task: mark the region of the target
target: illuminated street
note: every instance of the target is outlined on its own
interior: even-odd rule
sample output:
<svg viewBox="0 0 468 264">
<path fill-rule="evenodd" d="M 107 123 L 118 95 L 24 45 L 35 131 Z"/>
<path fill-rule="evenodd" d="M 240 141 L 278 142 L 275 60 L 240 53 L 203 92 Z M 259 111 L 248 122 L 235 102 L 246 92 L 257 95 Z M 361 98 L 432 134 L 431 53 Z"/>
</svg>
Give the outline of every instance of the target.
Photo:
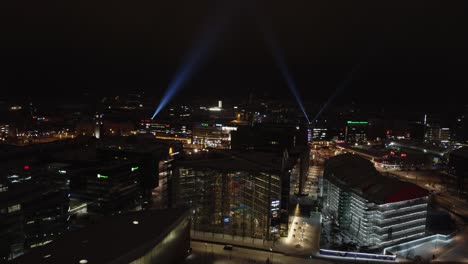
<svg viewBox="0 0 468 264">
<path fill-rule="evenodd" d="M 334 263 L 329 261 L 317 259 L 309 260 L 311 259 L 289 256 L 278 253 L 272 253 L 265 251 L 242 248 L 234 246 L 232 250 L 224 250 L 223 245 L 200 242 L 192 242 L 193 255 L 189 256 L 185 263 L 191 263 L 195 264 L 202 263 L 224 263 L 228 264 L 241 263 L 265 263 L 268 258 L 274 263 L 283 263 L 287 264 L 302 263 Z"/>
</svg>

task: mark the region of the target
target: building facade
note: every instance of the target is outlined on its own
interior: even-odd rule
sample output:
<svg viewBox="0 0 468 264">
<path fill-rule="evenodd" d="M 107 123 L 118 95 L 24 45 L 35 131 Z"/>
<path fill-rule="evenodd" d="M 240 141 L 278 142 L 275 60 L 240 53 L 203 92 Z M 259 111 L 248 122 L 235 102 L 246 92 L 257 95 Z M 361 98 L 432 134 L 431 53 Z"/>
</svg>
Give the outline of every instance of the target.
<svg viewBox="0 0 468 264">
<path fill-rule="evenodd" d="M 361 244 L 372 247 L 384 247 L 420 237 L 425 235 L 428 200 L 428 192 L 414 184 L 403 182 L 380 175 L 369 161 L 352 154 L 344 154 L 328 159 L 324 174 L 324 212 L 332 217 L 340 229 L 358 240 Z"/>
<path fill-rule="evenodd" d="M 369 122 L 365 121 L 347 121 L 347 124 L 345 134 L 346 139 L 345 139 L 347 143 L 356 143 L 361 144 L 367 142 L 368 130 L 369 126 Z"/>
<path fill-rule="evenodd" d="M 180 161 L 176 163 L 177 184 L 177 202 L 179 206 L 186 205 L 191 208 L 193 215 L 192 225 L 194 230 L 265 239 L 271 240 L 288 234 L 289 183 L 291 175 L 285 160 L 272 154 L 258 153 L 251 153 L 250 157 L 231 152 L 227 156 L 219 157 Z M 267 164 L 251 159 L 255 156 L 267 156 L 271 163 L 271 157 L 275 156 L 276 164 Z"/>
</svg>

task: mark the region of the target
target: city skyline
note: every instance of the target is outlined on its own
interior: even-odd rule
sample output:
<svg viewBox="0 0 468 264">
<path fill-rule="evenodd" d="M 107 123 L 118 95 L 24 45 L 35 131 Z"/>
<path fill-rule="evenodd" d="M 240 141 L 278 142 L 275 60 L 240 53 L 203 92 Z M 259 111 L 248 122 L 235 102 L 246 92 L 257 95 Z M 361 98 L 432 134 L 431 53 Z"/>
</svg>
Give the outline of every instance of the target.
<svg viewBox="0 0 468 264">
<path fill-rule="evenodd" d="M 349 262 L 468 263 L 468 101 L 463 93 L 467 90 L 468 38 L 464 38 L 468 18 L 464 1 L 417 0 L 406 2 L 358 1 L 200 0 L 153 1 L 95 0 L 72 1 L 28 0 L 2 2 L 0 9 L 0 159 L 0 263 L 100 263 L 177 264 L 314 263 L 323 264 Z"/>
</svg>

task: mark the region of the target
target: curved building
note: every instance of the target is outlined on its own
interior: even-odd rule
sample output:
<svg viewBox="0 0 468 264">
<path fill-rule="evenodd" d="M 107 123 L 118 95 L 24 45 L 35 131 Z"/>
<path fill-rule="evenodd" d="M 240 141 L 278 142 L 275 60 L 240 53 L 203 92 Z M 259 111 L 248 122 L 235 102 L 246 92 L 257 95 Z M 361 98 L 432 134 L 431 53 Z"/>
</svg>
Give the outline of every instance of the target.
<svg viewBox="0 0 468 264">
<path fill-rule="evenodd" d="M 324 172 L 324 212 L 330 215 L 335 219 L 341 230 L 346 232 L 365 245 L 372 247 L 384 247 L 425 235 L 428 200 L 428 191 L 414 184 L 383 176 L 378 173 L 371 162 L 357 155 L 349 154 L 344 154 L 329 159 L 326 164 Z"/>
</svg>

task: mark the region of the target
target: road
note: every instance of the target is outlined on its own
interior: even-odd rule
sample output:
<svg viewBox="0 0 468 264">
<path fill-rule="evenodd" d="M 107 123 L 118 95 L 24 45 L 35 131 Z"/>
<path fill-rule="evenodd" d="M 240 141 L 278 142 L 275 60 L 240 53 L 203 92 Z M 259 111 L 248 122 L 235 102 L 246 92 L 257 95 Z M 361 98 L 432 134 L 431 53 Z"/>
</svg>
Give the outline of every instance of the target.
<svg viewBox="0 0 468 264">
<path fill-rule="evenodd" d="M 396 176 L 402 180 L 411 182 L 416 184 L 423 188 L 430 190 L 436 190 L 440 192 L 439 194 L 433 195 L 435 203 L 441 207 L 461 217 L 466 221 L 468 221 L 468 203 L 458 199 L 448 194 L 445 190 L 441 180 L 439 172 L 435 171 L 397 171 L 399 170 L 386 171 L 379 168 L 379 172 L 385 175 L 387 171 L 390 175 Z"/>
<path fill-rule="evenodd" d="M 325 264 L 332 263 L 334 262 L 318 259 L 309 260 L 311 259 L 288 256 L 278 253 L 273 253 L 265 251 L 242 248 L 234 246 L 232 250 L 224 250 L 222 245 L 200 242 L 196 242 L 192 241 L 191 244 L 193 250 L 192 255 L 188 257 L 185 263 L 196 264 L 206 264 L 210 263 L 217 264 L 235 264 L 240 263 L 244 264 L 255 263 L 266 263 L 266 259 L 270 259 L 272 263 L 295 264 L 295 263 L 299 264 L 303 263 L 312 264 L 310 263 Z"/>
<path fill-rule="evenodd" d="M 443 193 L 434 196 L 434 201 L 440 206 L 448 211 L 449 211 L 461 217 L 464 221 L 468 221 L 468 203 L 465 202 Z"/>
</svg>

